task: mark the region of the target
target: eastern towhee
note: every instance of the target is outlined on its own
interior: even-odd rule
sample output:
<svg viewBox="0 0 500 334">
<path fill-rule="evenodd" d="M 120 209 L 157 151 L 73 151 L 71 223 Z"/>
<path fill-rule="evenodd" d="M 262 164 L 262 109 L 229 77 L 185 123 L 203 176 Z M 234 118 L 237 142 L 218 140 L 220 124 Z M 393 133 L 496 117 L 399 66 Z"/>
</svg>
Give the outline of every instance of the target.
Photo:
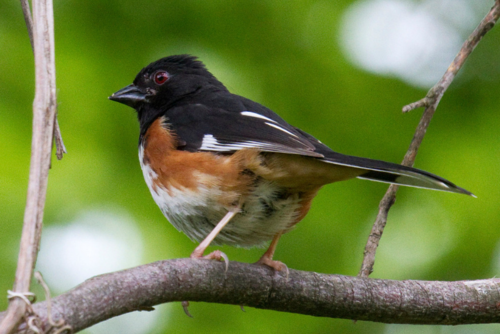
<svg viewBox="0 0 500 334">
<path fill-rule="evenodd" d="M 169 221 L 192 240 L 201 242 L 191 255 L 192 258 L 201 258 L 208 244 L 225 244 L 242 247 L 260 246 L 272 239 L 268 249 L 258 262 L 282 271 L 286 266 L 272 257 L 280 236 L 289 231 L 304 218 L 310 208 L 312 200 L 323 185 L 354 178 L 467 194 L 471 193 L 440 177 L 424 171 L 392 163 L 341 154 L 333 151 L 314 137 L 289 124 L 271 110 L 251 100 L 230 93 L 223 84 L 214 77 L 197 58 L 187 55 L 178 55 L 159 59 L 141 70 L 132 84 L 113 94 L 110 99 L 133 107 L 137 112 L 140 125 L 139 154 L 140 164 L 147 184 L 155 201 Z M 226 257 L 218 250 L 204 257 L 212 259 Z"/>
</svg>

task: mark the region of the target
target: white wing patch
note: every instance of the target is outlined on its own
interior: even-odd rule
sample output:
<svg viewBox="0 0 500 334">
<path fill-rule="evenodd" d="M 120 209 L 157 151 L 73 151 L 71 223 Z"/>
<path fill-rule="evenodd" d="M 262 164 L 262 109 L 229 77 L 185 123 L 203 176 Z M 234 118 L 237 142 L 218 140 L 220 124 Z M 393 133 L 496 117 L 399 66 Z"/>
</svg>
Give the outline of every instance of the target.
<svg viewBox="0 0 500 334">
<path fill-rule="evenodd" d="M 267 117 L 257 113 L 249 111 L 244 111 L 240 113 L 242 116 L 246 116 L 263 119 L 271 122 L 275 123 L 277 122 Z"/>
<path fill-rule="evenodd" d="M 262 149 L 267 148 L 271 149 L 276 145 L 269 143 L 265 143 L 254 141 L 247 141 L 236 143 L 222 143 L 218 142 L 216 138 L 211 134 L 207 134 L 203 136 L 202 144 L 199 150 L 216 151 L 229 151 L 240 150 L 246 148 L 257 148 Z"/>
</svg>

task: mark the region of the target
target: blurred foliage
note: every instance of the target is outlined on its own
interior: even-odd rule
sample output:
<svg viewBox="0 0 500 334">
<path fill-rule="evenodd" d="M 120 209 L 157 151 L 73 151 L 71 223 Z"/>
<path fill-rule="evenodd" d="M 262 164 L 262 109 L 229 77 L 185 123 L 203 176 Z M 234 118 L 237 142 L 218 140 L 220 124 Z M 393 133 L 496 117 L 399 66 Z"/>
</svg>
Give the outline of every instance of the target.
<svg viewBox="0 0 500 334">
<path fill-rule="evenodd" d="M 354 68 L 338 48 L 337 35 L 342 14 L 353 1 L 223 1 L 117 1 L 69 1 L 55 1 L 55 23 L 59 121 L 68 153 L 63 160 L 52 162 L 44 221 L 46 226 L 61 224 L 94 207 L 117 207 L 128 212 L 138 223 L 145 242 L 145 263 L 167 258 L 188 256 L 195 246 L 166 221 L 154 203 L 144 182 L 137 159 L 138 126 L 134 110 L 106 100 L 110 94 L 130 83 L 138 71 L 150 62 L 167 55 L 185 53 L 196 54 L 232 92 L 251 98 L 271 108 L 291 123 L 314 135 L 335 150 L 345 153 L 396 162 L 402 160 L 420 116 L 420 109 L 404 116 L 400 111 L 402 106 L 423 97 L 426 91 L 409 86 L 396 79 L 377 76 Z M 443 99 L 429 129 L 416 161 L 416 167 L 436 173 L 475 193 L 479 198 L 407 188 L 400 190 L 380 247 L 373 277 L 401 279 L 456 280 L 487 278 L 498 275 L 500 260 L 497 249 L 500 235 L 499 111 L 500 31 L 498 26 L 485 37 Z M 26 194 L 31 140 L 31 108 L 34 92 L 33 58 L 19 2 L 0 0 L 0 194 L 1 222 L 0 245 L 0 293 L 11 288 L 13 283 Z M 365 243 L 386 185 L 357 180 L 326 186 L 316 199 L 310 213 L 297 228 L 282 239 L 275 256 L 291 268 L 310 271 L 355 275 L 359 268 Z M 314 333 L 319 332 L 380 333 L 388 330 L 387 325 L 310 317 L 247 308 L 245 314 L 236 306 L 191 303 L 193 319 L 186 317 L 178 303 L 172 306 L 164 328 L 157 328 L 154 332 L 196 333 L 201 332 L 238 333 Z M 254 262 L 262 254 L 261 248 L 248 250 L 222 247 L 232 261 Z M 0 309 L 4 309 L 8 302 L 0 297 Z"/>
</svg>

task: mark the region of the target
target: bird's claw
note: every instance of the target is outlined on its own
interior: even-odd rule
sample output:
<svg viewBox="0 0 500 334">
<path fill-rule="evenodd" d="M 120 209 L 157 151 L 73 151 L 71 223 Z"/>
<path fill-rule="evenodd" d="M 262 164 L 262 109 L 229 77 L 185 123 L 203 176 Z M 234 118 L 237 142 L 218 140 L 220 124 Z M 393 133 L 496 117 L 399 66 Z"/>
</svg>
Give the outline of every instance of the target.
<svg viewBox="0 0 500 334">
<path fill-rule="evenodd" d="M 191 258 L 198 259 L 218 260 L 217 261 L 223 260 L 225 263 L 225 274 L 228 270 L 229 263 L 229 259 L 227 255 L 223 252 L 219 250 L 216 250 L 205 256 L 199 256 L 195 254 L 191 254 Z"/>
</svg>

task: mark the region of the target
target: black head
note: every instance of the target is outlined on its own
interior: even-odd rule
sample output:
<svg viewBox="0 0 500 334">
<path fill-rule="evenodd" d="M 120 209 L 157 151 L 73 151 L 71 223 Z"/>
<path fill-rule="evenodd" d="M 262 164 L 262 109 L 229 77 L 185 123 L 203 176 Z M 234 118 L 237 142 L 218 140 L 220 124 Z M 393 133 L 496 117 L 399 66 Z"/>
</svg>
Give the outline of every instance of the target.
<svg viewBox="0 0 500 334">
<path fill-rule="evenodd" d="M 110 100 L 122 103 L 134 108 L 138 113 L 141 126 L 152 121 L 163 113 L 175 103 L 205 88 L 212 88 L 226 90 L 226 88 L 205 68 L 204 64 L 195 57 L 188 55 L 175 55 L 160 59 L 143 68 L 136 77 L 132 84 L 118 91 L 109 97 Z"/>
</svg>

